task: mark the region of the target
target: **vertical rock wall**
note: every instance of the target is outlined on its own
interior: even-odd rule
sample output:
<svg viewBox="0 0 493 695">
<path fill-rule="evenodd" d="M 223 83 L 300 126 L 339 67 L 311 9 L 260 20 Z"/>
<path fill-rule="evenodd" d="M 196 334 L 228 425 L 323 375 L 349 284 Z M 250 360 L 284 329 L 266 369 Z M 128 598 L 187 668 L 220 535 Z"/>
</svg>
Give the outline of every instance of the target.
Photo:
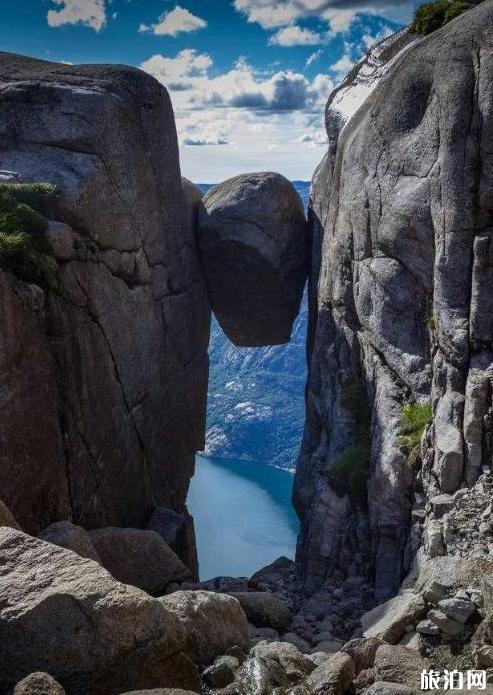
<svg viewBox="0 0 493 695">
<path fill-rule="evenodd" d="M 396 591 L 419 541 L 420 525 L 409 534 L 413 521 L 411 513 L 439 492 L 454 493 L 461 485 L 473 483 L 484 465 L 491 465 L 491 235 L 493 227 L 493 44 L 490 28 L 493 22 L 493 2 L 489 0 L 393 59 L 390 69 L 339 135 L 336 119 L 328 118 L 331 151 L 317 171 L 313 182 L 311 224 L 315 243 L 321 246 L 320 271 L 316 253 L 311 276 L 312 302 L 307 422 L 295 488 L 295 502 L 303 523 L 298 552 L 308 592 L 319 588 L 327 578 L 359 574 L 374 574 L 376 597 L 381 600 Z M 431 403 L 434 417 L 425 439 L 421 466 L 414 467 L 400 444 L 403 403 Z M 337 487 L 333 481 L 343 462 L 368 457 L 367 500 Z M 371 422 L 362 436 L 366 400 L 371 408 Z"/>
<path fill-rule="evenodd" d="M 135 69 L 104 66 L 64 66 L 0 53 L 0 169 L 16 172 L 20 180 L 56 183 L 59 192 L 53 217 L 69 225 L 57 250 L 64 291 L 39 298 L 39 307 L 20 309 L 19 283 L 2 273 L 2 310 L 15 324 L 16 338 L 2 320 L 2 341 L 10 349 L 0 355 L 2 386 L 1 413 L 10 425 L 1 451 L 2 497 L 26 530 L 34 530 L 57 518 L 71 517 L 85 527 L 116 525 L 139 526 L 147 522 L 155 503 L 182 510 L 194 464 L 194 452 L 203 447 L 208 362 L 206 357 L 210 314 L 181 183 L 174 117 L 167 93 L 155 80 Z M 25 447 L 26 430 L 34 446 Z M 33 470 L 41 474 L 33 484 Z"/>
</svg>

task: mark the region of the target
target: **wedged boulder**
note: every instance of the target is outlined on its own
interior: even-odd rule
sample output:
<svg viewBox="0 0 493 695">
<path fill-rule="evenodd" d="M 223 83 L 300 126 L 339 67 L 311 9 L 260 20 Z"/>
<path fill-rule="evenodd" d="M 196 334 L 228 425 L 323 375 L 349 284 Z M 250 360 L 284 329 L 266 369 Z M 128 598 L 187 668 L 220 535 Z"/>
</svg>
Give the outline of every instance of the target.
<svg viewBox="0 0 493 695">
<path fill-rule="evenodd" d="M 204 196 L 199 218 L 199 244 L 212 308 L 224 332 L 235 345 L 245 347 L 282 344 L 289 341 L 294 320 L 298 313 L 307 274 L 308 240 L 303 204 L 293 185 L 281 175 L 273 173 L 253 173 L 238 176 L 215 186 Z"/>
<path fill-rule="evenodd" d="M 38 538 L 45 541 L 75 552 L 82 557 L 93 560 L 101 564 L 103 564 L 93 544 L 89 533 L 83 528 L 68 521 L 62 521 L 53 523 L 38 534 Z"/>
<path fill-rule="evenodd" d="M 65 691 L 63 688 L 53 677 L 46 673 L 40 672 L 34 672 L 15 685 L 13 695 L 66 695 Z"/>
<path fill-rule="evenodd" d="M 421 657 L 416 651 L 408 649 L 405 647 L 385 644 L 378 648 L 375 656 L 374 667 L 377 681 L 382 681 L 398 683 L 408 686 L 416 690 L 420 690 L 420 675 L 423 670 L 429 671 L 431 667 L 431 662 L 427 659 Z"/>
<path fill-rule="evenodd" d="M 286 632 L 292 621 L 292 617 L 291 612 L 286 604 L 274 595 L 268 592 L 231 592 L 230 595 L 235 597 L 240 603 L 245 612 L 250 623 L 259 628 L 270 628 L 280 633 Z"/>
<path fill-rule="evenodd" d="M 6 505 L 0 500 L 0 526 L 13 528 L 18 530 L 22 530 L 19 525 L 10 511 Z"/>
<path fill-rule="evenodd" d="M 90 691 L 103 695 L 115 695 L 132 689 L 174 686 L 199 690 L 198 674 L 193 664 L 183 653 L 186 646 L 185 632 L 178 619 L 159 602 L 138 589 L 118 582 L 97 563 L 54 545 L 9 528 L 0 528 L 0 644 L 0 692 L 8 691 L 28 673 L 39 671 L 49 673 L 72 695 L 87 695 Z"/>
<path fill-rule="evenodd" d="M 326 662 L 316 668 L 311 674 L 306 681 L 312 695 L 342 695 L 348 690 L 355 675 L 354 664 L 350 656 L 342 652 L 339 652 L 329 657 Z"/>
<path fill-rule="evenodd" d="M 375 637 L 393 644 L 397 643 L 403 635 L 407 626 L 421 617 L 425 611 L 425 602 L 420 595 L 410 591 L 407 591 L 379 605 L 361 617 L 361 622 L 364 632 L 364 637 L 368 638 Z"/>
<path fill-rule="evenodd" d="M 184 629 L 186 637 L 186 653 L 197 663 L 206 665 L 212 662 L 215 658 L 228 652 L 232 647 L 237 646 L 247 653 L 249 645 L 249 632 L 247 619 L 239 601 L 228 595 L 210 592 L 200 591 L 179 591 L 159 599 L 164 608 L 175 615 Z"/>
<path fill-rule="evenodd" d="M 149 530 L 110 528 L 91 530 L 90 537 L 103 565 L 116 580 L 139 587 L 152 595 L 156 595 L 165 591 L 167 585 L 173 582 L 180 582 L 192 577 L 190 572 L 158 533 Z"/>
</svg>

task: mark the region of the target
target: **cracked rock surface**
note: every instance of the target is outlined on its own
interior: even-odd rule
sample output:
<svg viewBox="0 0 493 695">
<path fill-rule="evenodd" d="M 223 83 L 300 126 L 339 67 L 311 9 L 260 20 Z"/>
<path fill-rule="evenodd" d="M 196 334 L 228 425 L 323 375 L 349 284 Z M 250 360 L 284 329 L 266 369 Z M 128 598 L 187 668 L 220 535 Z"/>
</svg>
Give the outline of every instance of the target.
<svg viewBox="0 0 493 695">
<path fill-rule="evenodd" d="M 493 225 L 493 43 L 489 28 L 493 19 L 493 3 L 489 0 L 392 59 L 392 65 L 370 96 L 340 132 L 328 114 L 330 150 L 314 177 L 310 218 L 315 243 L 311 274 L 310 378 L 307 399 L 307 421 L 295 486 L 295 501 L 303 523 L 297 552 L 309 593 L 319 589 L 327 581 L 352 576 L 375 576 L 375 598 L 381 602 L 396 592 L 420 541 L 418 535 L 409 535 L 413 514 L 424 515 L 425 501 L 442 494 L 453 495 L 463 485 L 473 485 L 491 461 L 492 384 L 491 283 L 491 249 Z M 432 405 L 433 421 L 425 433 L 421 466 L 416 469 L 400 445 L 402 405 L 415 402 Z M 356 444 L 365 447 L 367 497 L 356 500 L 331 484 L 331 471 Z M 365 399 L 371 410 L 369 426 L 360 432 Z"/>
<path fill-rule="evenodd" d="M 54 222 L 64 223 L 62 252 L 57 252 L 63 284 L 62 293 L 35 300 L 9 276 L 1 272 L 3 320 L 11 322 L 2 337 L 0 372 L 6 383 L 2 400 L 2 496 L 25 530 L 35 532 L 51 522 L 70 517 L 84 528 L 107 526 L 144 527 L 157 503 L 182 513 L 194 462 L 194 451 L 203 448 L 207 371 L 207 348 L 210 313 L 181 182 L 175 125 L 171 104 L 165 89 L 149 76 L 135 69 L 112 66 L 67 66 L 0 53 L 0 169 L 16 172 L 18 182 L 51 182 L 59 188 Z"/>
</svg>

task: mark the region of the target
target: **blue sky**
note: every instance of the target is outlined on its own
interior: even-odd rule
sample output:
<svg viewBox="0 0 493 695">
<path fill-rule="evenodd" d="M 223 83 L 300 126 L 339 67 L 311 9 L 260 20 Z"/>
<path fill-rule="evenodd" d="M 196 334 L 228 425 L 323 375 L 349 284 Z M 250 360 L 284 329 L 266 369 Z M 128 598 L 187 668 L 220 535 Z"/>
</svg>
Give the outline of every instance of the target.
<svg viewBox="0 0 493 695">
<path fill-rule="evenodd" d="M 241 172 L 257 170 L 276 170 L 292 178 L 309 179 L 325 148 L 324 105 L 332 89 L 371 43 L 407 23 L 415 6 L 415 0 L 177 0 L 3 0 L 0 30 L 0 49 L 55 61 L 122 63 L 140 67 L 153 75 L 168 87 L 174 107 L 180 143 L 183 174 L 195 181 L 215 182 Z"/>
</svg>

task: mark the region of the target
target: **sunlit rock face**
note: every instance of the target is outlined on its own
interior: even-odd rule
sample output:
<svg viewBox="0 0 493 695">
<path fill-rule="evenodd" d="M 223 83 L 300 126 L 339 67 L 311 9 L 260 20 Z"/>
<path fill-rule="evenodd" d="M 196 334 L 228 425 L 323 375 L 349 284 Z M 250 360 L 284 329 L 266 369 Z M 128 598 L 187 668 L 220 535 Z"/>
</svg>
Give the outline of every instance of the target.
<svg viewBox="0 0 493 695">
<path fill-rule="evenodd" d="M 341 125 L 337 94 L 330 99 L 327 119 L 331 149 L 316 173 L 313 184 L 310 222 L 314 245 L 310 282 L 311 313 L 309 334 L 310 374 L 307 401 L 308 414 L 294 495 L 303 524 L 297 553 L 309 592 L 319 588 L 327 579 L 362 574 L 374 576 L 377 599 L 384 599 L 396 591 L 422 538 L 422 521 L 427 528 L 425 501 L 441 493 L 453 494 L 465 483 L 472 486 L 485 465 L 491 464 L 491 385 L 492 361 L 491 234 L 493 227 L 493 40 L 491 34 L 493 3 L 488 0 L 419 43 L 409 37 L 403 50 L 389 50 L 390 66 L 358 111 Z M 433 422 L 426 428 L 421 460 L 416 467 L 401 444 L 403 404 L 431 404 Z M 349 478 L 354 466 L 359 467 L 359 479 Z"/>
<path fill-rule="evenodd" d="M 213 187 L 205 196 L 199 218 L 199 245 L 212 308 L 224 332 L 236 346 L 253 347 L 282 344 L 290 340 L 294 321 L 298 313 L 307 276 L 308 241 L 305 217 L 301 198 L 291 183 L 281 175 L 273 173 L 243 174 Z"/>
<path fill-rule="evenodd" d="M 63 223 L 63 253 L 59 253 L 62 287 L 60 295 L 21 290 L 11 276 L 2 276 L 2 316 L 12 329 L 3 338 L 0 362 L 3 390 L 1 452 L 3 497 L 25 530 L 34 531 L 58 519 L 70 517 L 84 527 L 146 525 L 157 503 L 182 512 L 197 450 L 203 447 L 208 362 L 207 357 L 210 312 L 181 181 L 174 116 L 168 94 L 153 78 L 135 69 L 109 66 L 67 66 L 0 53 L 0 169 L 14 172 L 16 181 L 53 183 L 59 188 L 53 219 Z"/>
</svg>

